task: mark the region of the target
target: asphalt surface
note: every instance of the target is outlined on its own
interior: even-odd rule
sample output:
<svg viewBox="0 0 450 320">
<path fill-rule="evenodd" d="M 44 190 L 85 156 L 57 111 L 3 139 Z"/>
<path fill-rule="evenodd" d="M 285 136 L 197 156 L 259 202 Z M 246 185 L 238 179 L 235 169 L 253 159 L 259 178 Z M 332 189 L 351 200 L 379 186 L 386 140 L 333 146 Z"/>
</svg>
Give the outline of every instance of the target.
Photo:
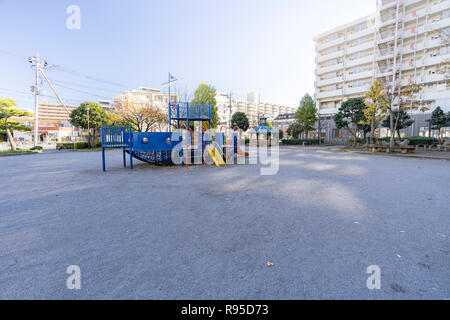
<svg viewBox="0 0 450 320">
<path fill-rule="evenodd" d="M 399 299 L 450 299 L 450 162 L 446 161 L 349 154 L 337 151 L 283 147 L 280 153 L 280 170 L 276 176 L 261 176 L 259 166 L 163 168 L 140 164 L 133 171 L 121 168 L 121 151 L 107 151 L 107 173 L 101 172 L 101 154 L 97 152 L 66 152 L 0 158 L 0 299 Z M 68 265 L 78 265 L 81 270 L 81 290 L 69 290 L 66 286 Z M 366 285 L 369 265 L 378 265 L 381 270 L 381 290 L 369 290 Z"/>
</svg>

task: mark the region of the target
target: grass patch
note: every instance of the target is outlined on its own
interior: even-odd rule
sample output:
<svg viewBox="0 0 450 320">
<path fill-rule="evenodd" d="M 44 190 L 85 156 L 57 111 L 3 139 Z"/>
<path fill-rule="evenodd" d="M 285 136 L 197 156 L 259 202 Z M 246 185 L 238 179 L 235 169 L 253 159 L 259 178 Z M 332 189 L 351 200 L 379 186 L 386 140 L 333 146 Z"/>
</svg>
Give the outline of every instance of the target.
<svg viewBox="0 0 450 320">
<path fill-rule="evenodd" d="M 28 153 L 32 153 L 36 151 L 28 150 L 16 150 L 14 151 L 10 150 L 6 150 L 4 151 L 0 151 L 0 154 L 13 154 Z"/>
</svg>

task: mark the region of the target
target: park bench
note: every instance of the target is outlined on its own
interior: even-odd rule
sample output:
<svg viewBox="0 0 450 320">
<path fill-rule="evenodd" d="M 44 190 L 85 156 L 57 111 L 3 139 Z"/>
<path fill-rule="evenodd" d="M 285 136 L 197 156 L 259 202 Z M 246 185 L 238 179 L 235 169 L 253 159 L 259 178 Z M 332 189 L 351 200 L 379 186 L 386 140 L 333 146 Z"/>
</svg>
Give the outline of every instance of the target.
<svg viewBox="0 0 450 320">
<path fill-rule="evenodd" d="M 403 142 L 399 143 L 396 142 L 393 149 L 391 150 L 390 144 L 384 141 L 380 142 L 382 143 L 370 144 L 369 147 L 370 151 L 375 153 L 378 152 L 385 152 L 389 153 L 400 150 L 399 151 L 404 154 L 409 153 L 415 153 L 417 147 L 409 145 L 410 141 L 408 140 L 404 140 Z"/>
<path fill-rule="evenodd" d="M 443 144 L 437 145 L 438 151 L 444 151 L 448 152 L 450 149 L 450 140 L 445 140 Z"/>
</svg>

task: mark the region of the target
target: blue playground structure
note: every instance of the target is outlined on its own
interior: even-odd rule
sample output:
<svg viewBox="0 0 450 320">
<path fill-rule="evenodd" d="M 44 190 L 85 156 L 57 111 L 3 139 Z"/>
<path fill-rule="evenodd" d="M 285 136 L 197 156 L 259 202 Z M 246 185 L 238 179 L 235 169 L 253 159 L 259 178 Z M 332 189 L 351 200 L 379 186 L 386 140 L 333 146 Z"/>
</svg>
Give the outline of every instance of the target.
<svg viewBox="0 0 450 320">
<path fill-rule="evenodd" d="M 102 127 L 101 133 L 102 151 L 102 163 L 103 171 L 106 171 L 105 154 L 105 148 L 123 148 L 123 164 L 126 168 L 126 159 L 129 155 L 130 168 L 133 169 L 133 158 L 156 165 L 176 165 L 172 155 L 177 156 L 181 166 L 191 164 L 206 164 L 206 157 L 208 153 L 216 166 L 226 165 L 228 154 L 249 156 L 240 150 L 240 135 L 239 130 L 233 130 L 231 141 L 227 142 L 224 133 L 217 132 L 213 135 L 211 131 L 211 104 L 181 102 L 175 104 L 169 103 L 169 132 L 133 132 L 131 127 Z M 195 137 L 188 129 L 191 122 L 201 122 L 203 125 L 196 144 L 192 143 Z M 175 120 L 177 127 L 177 131 L 172 133 L 172 125 Z M 185 129 L 183 134 L 180 129 L 180 125 Z"/>
</svg>

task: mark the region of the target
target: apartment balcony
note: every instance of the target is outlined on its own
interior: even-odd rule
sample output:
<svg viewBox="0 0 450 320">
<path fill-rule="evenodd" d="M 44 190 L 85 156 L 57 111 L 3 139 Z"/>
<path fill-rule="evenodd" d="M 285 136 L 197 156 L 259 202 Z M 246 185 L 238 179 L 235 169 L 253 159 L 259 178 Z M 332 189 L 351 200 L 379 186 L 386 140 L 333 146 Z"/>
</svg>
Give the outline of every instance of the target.
<svg viewBox="0 0 450 320">
<path fill-rule="evenodd" d="M 442 43 L 442 39 L 436 39 L 432 40 L 428 40 L 424 42 L 420 42 L 415 45 L 416 46 L 411 46 L 403 47 L 402 52 L 404 55 L 413 53 L 414 51 L 418 52 L 424 49 L 428 49 L 440 47 Z"/>
<path fill-rule="evenodd" d="M 330 85 L 342 82 L 344 81 L 344 78 L 342 77 L 335 77 L 335 78 L 320 80 L 316 81 L 315 85 L 318 87 L 321 87 Z"/>
<path fill-rule="evenodd" d="M 390 8 L 396 7 L 397 1 L 395 0 L 380 0 L 380 11 L 386 10 Z"/>
<path fill-rule="evenodd" d="M 372 27 L 361 31 L 352 33 L 347 36 L 347 41 L 350 41 L 363 37 L 373 34 L 375 30 L 376 29 Z"/>
<path fill-rule="evenodd" d="M 388 42 L 394 41 L 395 36 L 395 32 L 387 31 L 383 32 L 382 32 L 377 35 L 377 44 L 382 44 Z M 399 37 L 399 34 L 398 35 Z"/>
<path fill-rule="evenodd" d="M 393 58 L 394 54 L 394 50 L 392 49 L 382 49 L 381 51 L 380 49 L 378 53 L 377 51 L 375 58 L 377 61 L 389 59 Z"/>
<path fill-rule="evenodd" d="M 336 90 L 331 91 L 327 91 L 317 92 L 316 95 L 316 99 L 322 99 L 334 97 L 338 97 L 342 95 L 343 94 L 343 90 L 342 89 L 338 89 Z"/>
<path fill-rule="evenodd" d="M 427 84 L 439 82 L 442 82 L 446 80 L 446 78 L 444 74 L 428 74 L 430 75 L 412 77 L 408 78 L 402 79 L 401 84 L 402 86 L 406 86 L 411 83 L 422 84 Z"/>
<path fill-rule="evenodd" d="M 370 85 L 363 85 L 365 86 L 353 87 L 348 87 L 344 89 L 344 94 L 347 95 L 352 95 L 363 94 L 367 92 L 370 88 Z"/>
<path fill-rule="evenodd" d="M 396 14 L 387 14 L 389 15 L 381 16 L 381 22 L 380 27 L 384 27 L 390 25 L 395 25 L 396 21 Z M 399 14 L 398 16 L 398 20 L 401 21 L 403 18 L 403 14 Z"/>
<path fill-rule="evenodd" d="M 316 62 L 319 63 L 333 59 L 339 58 L 340 57 L 344 55 L 344 50 L 339 50 L 341 51 L 338 51 L 328 54 L 317 57 Z"/>
<path fill-rule="evenodd" d="M 373 62 L 373 55 L 367 55 L 369 56 L 365 56 L 365 57 L 353 60 L 349 60 L 346 64 L 347 69 L 348 68 L 356 66 L 361 65 L 367 64 Z"/>
<path fill-rule="evenodd" d="M 408 7 L 414 4 L 416 4 L 420 2 L 422 2 L 425 0 L 403 0 L 403 5 L 406 7 Z"/>
<path fill-rule="evenodd" d="M 343 69 L 344 65 L 343 61 L 342 63 L 337 64 L 316 69 L 316 75 L 319 75 L 328 73 L 336 71 Z"/>
<path fill-rule="evenodd" d="M 431 66 L 440 64 L 447 61 L 450 61 L 450 54 L 446 54 L 444 55 L 439 55 L 435 57 L 426 57 L 424 63 L 425 66 Z"/>
<path fill-rule="evenodd" d="M 426 29 L 427 32 L 431 32 L 435 30 L 444 29 L 450 27 L 450 18 L 446 18 L 436 22 L 433 22 L 429 23 Z"/>
<path fill-rule="evenodd" d="M 422 60 L 423 59 L 416 59 L 415 64 L 413 60 L 411 60 L 407 62 L 402 63 L 402 67 L 401 65 L 402 71 L 408 71 L 412 70 L 416 68 L 417 69 L 421 68 L 425 65 L 424 64 Z"/>
<path fill-rule="evenodd" d="M 380 67 L 377 72 L 376 76 L 379 78 L 390 76 L 393 74 L 393 70 L 394 70 L 393 66 L 388 66 L 384 67 Z M 401 67 L 397 65 L 395 69 L 396 69 L 396 72 L 399 72 Z"/>
<path fill-rule="evenodd" d="M 316 45 L 316 51 L 321 51 L 330 47 L 336 46 L 341 44 L 345 41 L 345 37 L 341 37 L 334 40 L 328 42 Z"/>
<path fill-rule="evenodd" d="M 403 34 L 403 38 L 406 39 L 415 37 L 417 35 L 415 34 L 420 35 L 426 32 L 431 32 L 437 30 L 444 29 L 450 27 L 450 18 L 447 18 L 442 20 L 428 23 L 428 25 L 423 25 L 415 29 L 414 28 L 408 29 L 405 30 Z M 449 2 L 448 0 L 446 1 Z"/>
<path fill-rule="evenodd" d="M 373 76 L 373 73 L 371 69 L 370 71 L 366 71 L 357 73 L 352 73 L 354 74 L 347 73 L 345 77 L 345 81 L 352 81 L 361 79 L 370 78 Z"/>
<path fill-rule="evenodd" d="M 347 47 L 346 54 L 349 55 L 358 52 L 367 50 L 373 48 L 374 44 L 373 41 L 368 41 L 368 42 L 348 48 Z"/>
<path fill-rule="evenodd" d="M 444 1 L 440 3 L 432 5 L 427 7 L 408 14 L 404 17 L 404 22 L 409 22 L 414 20 L 418 17 L 420 18 L 425 16 L 426 15 L 432 15 L 436 13 L 450 9 L 450 2 L 448 1 Z M 411 5 L 405 3 L 405 5 Z M 409 2 L 411 1 L 406 1 Z"/>
<path fill-rule="evenodd" d="M 425 91 L 421 93 L 420 96 L 421 99 L 426 101 L 441 100 L 446 100 L 450 99 L 450 90 L 444 90 L 440 91 L 434 90 L 423 90 Z"/>
</svg>

